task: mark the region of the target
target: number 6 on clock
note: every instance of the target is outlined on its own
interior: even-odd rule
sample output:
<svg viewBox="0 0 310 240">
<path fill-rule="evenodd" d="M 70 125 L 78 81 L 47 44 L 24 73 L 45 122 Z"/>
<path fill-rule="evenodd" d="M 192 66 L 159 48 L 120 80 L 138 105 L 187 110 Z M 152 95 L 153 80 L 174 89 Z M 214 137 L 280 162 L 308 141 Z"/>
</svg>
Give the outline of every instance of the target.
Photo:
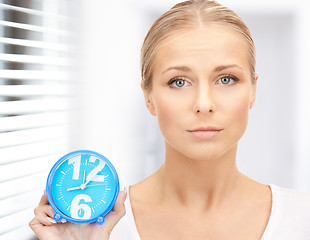
<svg viewBox="0 0 310 240">
<path fill-rule="evenodd" d="M 73 218 L 80 219 L 89 219 L 91 215 L 91 208 L 86 204 L 80 204 L 80 201 L 83 200 L 86 202 L 92 202 L 92 200 L 90 196 L 85 194 L 79 194 L 73 198 L 71 205 L 71 215 Z M 82 210 L 83 210 L 82 216 L 80 218 L 79 214 L 79 211 Z"/>
</svg>

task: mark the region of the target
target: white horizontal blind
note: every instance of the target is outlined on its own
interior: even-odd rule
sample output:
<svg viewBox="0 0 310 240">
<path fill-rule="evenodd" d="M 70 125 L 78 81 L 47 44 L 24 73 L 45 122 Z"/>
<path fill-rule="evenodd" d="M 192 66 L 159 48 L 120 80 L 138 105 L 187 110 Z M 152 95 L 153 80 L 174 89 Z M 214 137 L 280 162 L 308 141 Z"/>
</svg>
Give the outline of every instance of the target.
<svg viewBox="0 0 310 240">
<path fill-rule="evenodd" d="M 72 42 L 74 37 L 70 28 L 73 18 L 69 16 L 69 2 L 64 0 L 5 0 L 0 2 L 0 239 L 37 239 L 27 225 L 33 216 L 33 209 L 37 204 L 44 190 L 48 172 L 52 165 L 63 155 L 68 152 L 69 136 L 69 127 L 72 122 L 71 114 L 75 110 L 73 104 L 76 94 L 77 83 L 71 78 L 74 67 L 73 61 L 74 49 Z"/>
</svg>

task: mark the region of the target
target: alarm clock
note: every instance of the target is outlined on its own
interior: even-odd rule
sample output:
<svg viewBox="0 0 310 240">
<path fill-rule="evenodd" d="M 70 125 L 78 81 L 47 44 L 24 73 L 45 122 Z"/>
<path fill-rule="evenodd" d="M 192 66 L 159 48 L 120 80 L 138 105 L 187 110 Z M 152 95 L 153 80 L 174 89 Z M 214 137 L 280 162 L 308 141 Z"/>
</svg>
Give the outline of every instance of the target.
<svg viewBox="0 0 310 240">
<path fill-rule="evenodd" d="M 117 173 L 110 161 L 105 157 L 97 152 L 86 150 L 79 150 L 67 154 L 59 159 L 51 169 L 47 179 L 46 190 L 48 201 L 55 212 L 54 219 L 58 222 L 64 219 L 70 222 L 77 223 L 87 223 L 96 222 L 99 224 L 104 224 L 104 216 L 113 208 L 119 192 L 119 181 Z"/>
</svg>

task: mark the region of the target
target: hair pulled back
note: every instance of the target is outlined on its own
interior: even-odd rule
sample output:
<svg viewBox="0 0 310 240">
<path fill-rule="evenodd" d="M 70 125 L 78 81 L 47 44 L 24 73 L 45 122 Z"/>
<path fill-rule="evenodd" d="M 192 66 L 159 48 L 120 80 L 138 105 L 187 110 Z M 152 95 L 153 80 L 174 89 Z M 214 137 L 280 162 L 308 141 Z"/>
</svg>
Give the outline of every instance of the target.
<svg viewBox="0 0 310 240">
<path fill-rule="evenodd" d="M 141 63 L 142 86 L 144 90 L 149 91 L 151 90 L 152 75 L 156 54 L 164 40 L 170 37 L 178 31 L 208 24 L 218 24 L 229 28 L 240 34 L 240 36 L 244 38 L 248 46 L 249 56 L 249 64 L 252 80 L 254 83 L 255 75 L 255 67 L 256 63 L 255 48 L 254 42 L 251 36 L 249 29 L 239 16 L 235 12 L 213 0 L 189 0 L 177 4 L 158 18 L 153 24 L 149 30 L 144 40 L 141 50 Z"/>
</svg>

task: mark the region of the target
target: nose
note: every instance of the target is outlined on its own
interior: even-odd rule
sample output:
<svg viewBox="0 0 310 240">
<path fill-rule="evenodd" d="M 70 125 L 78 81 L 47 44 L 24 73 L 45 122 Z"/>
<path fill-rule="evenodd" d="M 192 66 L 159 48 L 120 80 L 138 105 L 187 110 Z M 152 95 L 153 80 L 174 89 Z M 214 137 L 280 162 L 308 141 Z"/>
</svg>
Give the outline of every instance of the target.
<svg viewBox="0 0 310 240">
<path fill-rule="evenodd" d="M 215 104 L 211 89 L 207 86 L 206 85 L 202 85 L 198 87 L 197 86 L 197 91 L 195 95 L 195 100 L 193 106 L 193 110 L 195 114 L 204 114 L 211 113 L 215 111 Z"/>
</svg>

